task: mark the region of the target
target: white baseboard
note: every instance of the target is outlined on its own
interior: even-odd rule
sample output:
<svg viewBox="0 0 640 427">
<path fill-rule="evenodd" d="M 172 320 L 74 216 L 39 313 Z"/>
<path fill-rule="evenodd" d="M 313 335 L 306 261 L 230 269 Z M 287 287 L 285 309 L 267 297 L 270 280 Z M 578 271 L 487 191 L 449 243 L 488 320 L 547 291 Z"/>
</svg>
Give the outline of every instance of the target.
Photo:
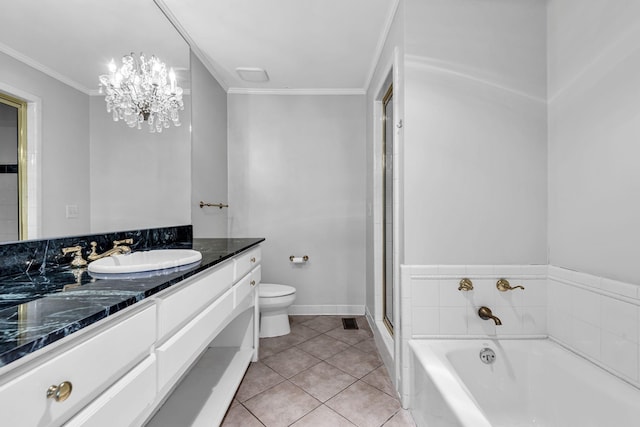
<svg viewBox="0 0 640 427">
<path fill-rule="evenodd" d="M 294 315 L 355 315 L 359 316 L 365 314 L 365 309 L 363 305 L 292 305 L 289 309 L 289 314 Z"/>
</svg>

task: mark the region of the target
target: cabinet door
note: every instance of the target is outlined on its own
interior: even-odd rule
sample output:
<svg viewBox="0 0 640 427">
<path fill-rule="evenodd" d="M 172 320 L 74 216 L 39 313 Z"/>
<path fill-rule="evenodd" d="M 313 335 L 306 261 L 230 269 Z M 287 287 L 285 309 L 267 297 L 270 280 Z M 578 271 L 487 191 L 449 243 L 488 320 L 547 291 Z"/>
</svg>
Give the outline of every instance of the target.
<svg viewBox="0 0 640 427">
<path fill-rule="evenodd" d="M 255 268 L 234 286 L 235 297 L 234 302 L 234 307 L 238 307 L 249 294 L 253 291 L 258 289 L 258 285 L 261 279 L 261 266 L 259 265 Z"/>
<path fill-rule="evenodd" d="M 243 277 L 255 267 L 260 264 L 261 260 L 261 251 L 260 247 L 256 247 L 247 251 L 247 252 L 240 255 L 235 259 L 235 273 L 234 278 L 236 281 Z"/>
<path fill-rule="evenodd" d="M 50 358 L 44 361 L 34 361 L 26 372 L 0 385 L 0 401 L 2 405 L 0 416 L 0 424 L 8 426 L 26 426 L 30 427 L 57 426 L 63 423 L 145 357 L 149 355 L 156 333 L 156 312 L 154 304 L 120 321 L 111 320 L 107 328 L 83 341 L 71 340 Z M 71 384 L 71 392 L 65 401 L 57 401 L 46 396 L 50 386 L 57 386 L 66 382 Z"/>
<path fill-rule="evenodd" d="M 216 298 L 232 287 L 234 269 L 234 264 L 230 261 L 211 271 L 207 271 L 190 279 L 187 283 L 166 296 L 162 295 L 158 300 L 158 325 L 159 343 L 166 338 L 173 332 L 199 313 Z"/>
<path fill-rule="evenodd" d="M 156 393 L 156 355 L 151 355 L 138 365 L 120 380 L 102 394 L 66 424 L 65 427 L 121 427 L 130 426 L 154 401 Z"/>
</svg>

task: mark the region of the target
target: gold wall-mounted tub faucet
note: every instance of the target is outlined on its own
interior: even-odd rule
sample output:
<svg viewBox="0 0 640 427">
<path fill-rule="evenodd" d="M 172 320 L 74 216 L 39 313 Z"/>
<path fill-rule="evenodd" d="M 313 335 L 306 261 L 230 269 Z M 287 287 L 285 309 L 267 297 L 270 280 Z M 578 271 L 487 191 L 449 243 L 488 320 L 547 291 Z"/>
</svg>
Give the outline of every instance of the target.
<svg viewBox="0 0 640 427">
<path fill-rule="evenodd" d="M 492 310 L 485 306 L 483 306 L 479 308 L 478 313 L 479 317 L 483 319 L 484 320 L 492 319 L 495 323 L 495 325 L 502 325 L 501 321 L 498 317 L 493 315 Z"/>
<path fill-rule="evenodd" d="M 471 280 L 467 278 L 464 278 L 460 280 L 458 290 L 461 291 L 469 291 L 473 290 L 473 285 Z"/>
<path fill-rule="evenodd" d="M 496 288 L 501 292 L 505 292 L 511 290 L 518 289 L 522 289 L 522 290 L 526 289 L 524 287 L 520 285 L 512 287 L 507 279 L 502 278 L 498 280 L 496 284 Z"/>
</svg>

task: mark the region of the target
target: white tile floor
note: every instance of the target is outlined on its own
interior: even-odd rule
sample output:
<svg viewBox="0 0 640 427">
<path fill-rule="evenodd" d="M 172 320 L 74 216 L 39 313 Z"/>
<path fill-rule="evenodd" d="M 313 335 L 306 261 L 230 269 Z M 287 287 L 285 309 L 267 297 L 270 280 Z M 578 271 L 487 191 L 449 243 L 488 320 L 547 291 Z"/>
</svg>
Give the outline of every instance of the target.
<svg viewBox="0 0 640 427">
<path fill-rule="evenodd" d="M 290 316 L 292 333 L 281 337 L 260 339 L 260 360 L 250 366 L 222 425 L 226 427 L 278 426 L 339 427 L 343 426 L 376 427 L 392 427 L 415 426 L 409 413 L 403 410 L 376 349 L 371 332 L 364 317 L 357 318 L 359 330 L 343 330 L 341 316 Z"/>
</svg>

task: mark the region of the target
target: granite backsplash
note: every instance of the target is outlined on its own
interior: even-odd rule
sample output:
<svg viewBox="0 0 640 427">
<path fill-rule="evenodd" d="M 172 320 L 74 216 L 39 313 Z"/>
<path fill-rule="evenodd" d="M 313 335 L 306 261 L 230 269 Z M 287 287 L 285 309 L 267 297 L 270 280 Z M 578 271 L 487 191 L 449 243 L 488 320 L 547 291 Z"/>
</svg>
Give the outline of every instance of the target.
<svg viewBox="0 0 640 427">
<path fill-rule="evenodd" d="M 135 251 L 165 248 L 189 248 L 193 239 L 193 229 L 191 225 L 123 231 L 88 235 L 25 241 L 0 244 L 0 278 L 23 274 L 35 275 L 42 274 L 46 270 L 69 264 L 73 258 L 72 254 L 63 255 L 62 248 L 74 246 L 83 246 L 83 256 L 85 260 L 91 249 L 90 243 L 96 241 L 98 254 L 113 247 L 113 241 L 132 238 L 134 243 L 130 247 Z"/>
</svg>

